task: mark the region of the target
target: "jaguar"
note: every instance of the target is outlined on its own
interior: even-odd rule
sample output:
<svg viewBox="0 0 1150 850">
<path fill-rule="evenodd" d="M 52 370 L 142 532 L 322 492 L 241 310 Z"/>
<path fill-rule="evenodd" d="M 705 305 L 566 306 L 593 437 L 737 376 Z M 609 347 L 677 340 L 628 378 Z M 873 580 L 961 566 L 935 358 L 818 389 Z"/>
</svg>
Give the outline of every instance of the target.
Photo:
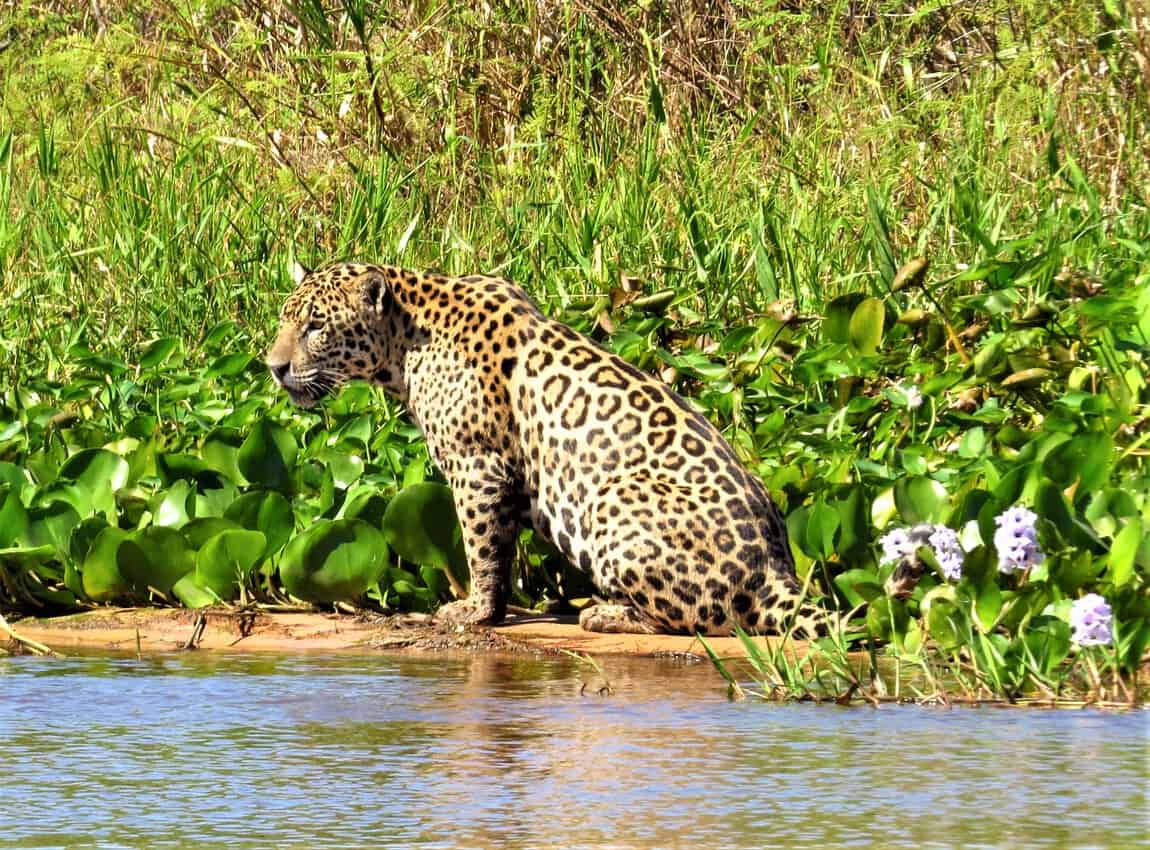
<svg viewBox="0 0 1150 850">
<path fill-rule="evenodd" d="M 749 472 L 715 426 L 659 378 L 643 372 L 562 323 L 544 315 L 521 288 L 508 280 L 483 275 L 451 276 L 377 265 L 341 263 L 318 270 L 294 269 L 295 288 L 283 304 L 277 336 L 265 359 L 274 379 L 296 405 L 310 407 L 352 380 L 369 381 L 403 402 L 425 436 L 430 455 L 452 488 L 471 577 L 467 597 L 442 606 L 436 618 L 455 624 L 495 624 L 505 618 L 517 538 L 523 527 L 533 528 L 590 577 L 602 598 L 579 614 L 583 629 L 602 632 L 730 634 L 736 625 L 750 633 L 821 637 L 831 628 L 832 618 L 808 598 L 796 572 L 783 518 L 760 479 Z"/>
</svg>

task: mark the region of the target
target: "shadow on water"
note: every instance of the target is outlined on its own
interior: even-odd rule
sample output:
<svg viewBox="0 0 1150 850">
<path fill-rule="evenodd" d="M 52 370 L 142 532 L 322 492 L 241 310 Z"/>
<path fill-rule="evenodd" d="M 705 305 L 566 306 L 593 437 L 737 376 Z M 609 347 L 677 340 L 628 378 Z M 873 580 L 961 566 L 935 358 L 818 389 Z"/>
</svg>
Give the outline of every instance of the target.
<svg viewBox="0 0 1150 850">
<path fill-rule="evenodd" d="M 1146 712 L 969 710 L 886 706 L 878 710 L 829 706 L 729 703 L 711 668 L 688 662 L 612 658 L 603 663 L 614 694 L 601 697 L 599 675 L 573 659 L 496 656 L 235 656 L 190 653 L 136 658 L 0 659 L 0 848 L 516 848 L 1115 847 L 1147 846 Z"/>
</svg>

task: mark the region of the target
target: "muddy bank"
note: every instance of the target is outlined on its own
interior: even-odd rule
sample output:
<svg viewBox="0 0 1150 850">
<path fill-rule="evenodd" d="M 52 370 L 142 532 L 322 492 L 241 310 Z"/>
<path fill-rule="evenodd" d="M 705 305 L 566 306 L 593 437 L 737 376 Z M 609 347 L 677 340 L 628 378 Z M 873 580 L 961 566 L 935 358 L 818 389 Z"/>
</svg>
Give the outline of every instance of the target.
<svg viewBox="0 0 1150 850">
<path fill-rule="evenodd" d="M 254 652 L 334 651 L 355 650 L 558 652 L 563 650 L 600 655 L 658 656 L 675 655 L 706 657 L 701 643 L 691 636 L 604 635 L 584 632 L 573 619 L 544 616 L 515 616 L 495 628 L 449 629 L 416 617 L 377 619 L 322 613 L 168 609 L 103 609 L 60 617 L 19 620 L 11 624 L 17 634 L 60 651 L 76 648 L 152 652 L 192 648 Z M 709 644 L 722 656 L 743 656 L 742 646 L 735 637 L 711 638 Z M 9 639 L 0 636 L 0 646 Z"/>
</svg>

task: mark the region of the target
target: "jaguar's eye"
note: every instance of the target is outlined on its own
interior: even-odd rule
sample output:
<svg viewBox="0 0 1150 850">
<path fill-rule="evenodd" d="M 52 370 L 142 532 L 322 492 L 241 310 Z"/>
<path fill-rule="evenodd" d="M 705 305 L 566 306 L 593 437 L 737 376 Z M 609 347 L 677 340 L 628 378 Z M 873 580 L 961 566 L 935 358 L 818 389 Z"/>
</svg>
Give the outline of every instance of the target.
<svg viewBox="0 0 1150 850">
<path fill-rule="evenodd" d="M 303 332 L 304 335 L 311 335 L 320 331 L 325 326 L 323 321 L 313 319 L 309 321 L 304 325 Z"/>
</svg>

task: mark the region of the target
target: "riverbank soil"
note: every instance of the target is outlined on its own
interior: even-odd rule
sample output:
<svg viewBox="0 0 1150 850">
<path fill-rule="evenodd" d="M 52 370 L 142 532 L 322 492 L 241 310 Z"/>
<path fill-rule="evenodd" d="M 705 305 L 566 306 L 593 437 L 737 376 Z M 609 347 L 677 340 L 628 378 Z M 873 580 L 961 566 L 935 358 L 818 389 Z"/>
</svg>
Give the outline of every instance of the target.
<svg viewBox="0 0 1150 850">
<path fill-rule="evenodd" d="M 670 635 L 626 635 L 592 634 L 581 629 L 574 618 L 516 615 L 498 627 L 463 629 L 437 626 L 423 617 L 369 617 L 311 612 L 289 612 L 126 608 L 103 609 L 54 618 L 27 618 L 10 624 L 18 635 L 64 652 L 71 648 L 150 652 L 192 649 L 274 652 L 366 650 L 484 650 L 554 652 L 568 651 L 600 655 L 661 656 L 674 655 L 706 657 L 701 643 L 695 637 Z M 721 657 L 740 657 L 745 654 L 740 642 L 734 637 L 708 638 L 708 642 Z"/>
</svg>

